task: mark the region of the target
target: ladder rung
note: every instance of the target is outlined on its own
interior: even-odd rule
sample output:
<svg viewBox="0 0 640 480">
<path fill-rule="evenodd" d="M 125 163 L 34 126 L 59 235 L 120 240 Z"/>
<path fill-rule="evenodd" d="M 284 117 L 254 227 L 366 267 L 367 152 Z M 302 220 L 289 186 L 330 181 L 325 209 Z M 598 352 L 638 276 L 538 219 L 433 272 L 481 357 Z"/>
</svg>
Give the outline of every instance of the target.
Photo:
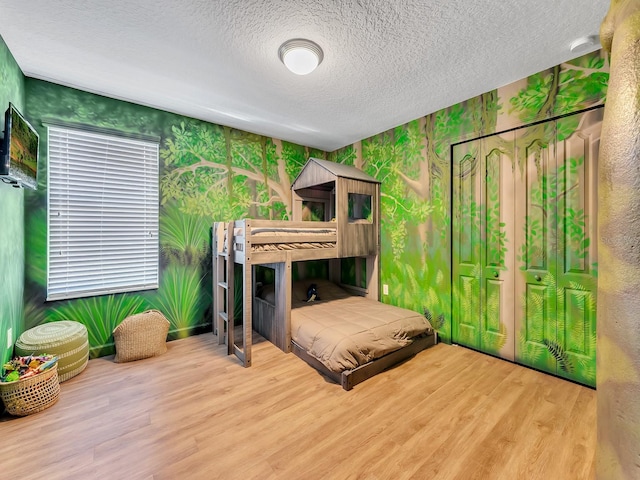
<svg viewBox="0 0 640 480">
<path fill-rule="evenodd" d="M 227 282 L 218 282 L 218 286 L 225 289 L 228 289 L 228 285 Z"/>
<path fill-rule="evenodd" d="M 226 312 L 222 311 L 218 312 L 218 314 L 226 323 L 228 320 L 228 316 Z"/>
</svg>

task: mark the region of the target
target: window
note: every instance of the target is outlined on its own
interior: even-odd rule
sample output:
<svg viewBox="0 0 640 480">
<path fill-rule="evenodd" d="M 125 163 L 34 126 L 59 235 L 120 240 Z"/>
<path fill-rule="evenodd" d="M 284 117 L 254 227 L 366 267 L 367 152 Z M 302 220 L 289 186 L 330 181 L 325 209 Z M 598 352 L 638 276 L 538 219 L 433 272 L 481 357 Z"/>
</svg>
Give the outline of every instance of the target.
<svg viewBox="0 0 640 480">
<path fill-rule="evenodd" d="M 48 267 L 47 300 L 55 300 L 158 288 L 158 143 L 73 128 L 50 125 L 48 129 Z"/>
<path fill-rule="evenodd" d="M 302 200 L 302 221 L 325 221 L 325 202 L 321 201 L 312 201 Z"/>
<path fill-rule="evenodd" d="M 352 193 L 348 193 L 348 219 L 349 223 L 372 223 L 372 199 L 371 195 Z"/>
</svg>

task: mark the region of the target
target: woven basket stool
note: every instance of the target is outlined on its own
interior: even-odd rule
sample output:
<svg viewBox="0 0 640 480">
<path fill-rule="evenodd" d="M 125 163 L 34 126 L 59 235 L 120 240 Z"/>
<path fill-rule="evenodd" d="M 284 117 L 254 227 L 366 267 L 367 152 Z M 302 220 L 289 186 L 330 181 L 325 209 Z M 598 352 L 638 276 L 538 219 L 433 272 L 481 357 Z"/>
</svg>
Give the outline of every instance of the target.
<svg viewBox="0 0 640 480">
<path fill-rule="evenodd" d="M 57 371 L 60 383 L 66 381 L 82 372 L 86 367 L 88 362 L 89 348 L 88 336 L 86 327 L 78 322 L 65 320 L 42 324 L 24 332 L 15 343 L 15 349 L 16 355 L 23 356 L 34 354 L 48 354 L 55 355 L 59 358 Z"/>
<path fill-rule="evenodd" d="M 116 350 L 114 362 L 121 363 L 143 359 L 164 354 L 167 351 L 166 340 L 170 325 L 170 323 L 160 311 L 154 310 L 149 310 L 141 313 L 129 316 L 124 320 L 114 329 L 113 334 Z"/>
</svg>

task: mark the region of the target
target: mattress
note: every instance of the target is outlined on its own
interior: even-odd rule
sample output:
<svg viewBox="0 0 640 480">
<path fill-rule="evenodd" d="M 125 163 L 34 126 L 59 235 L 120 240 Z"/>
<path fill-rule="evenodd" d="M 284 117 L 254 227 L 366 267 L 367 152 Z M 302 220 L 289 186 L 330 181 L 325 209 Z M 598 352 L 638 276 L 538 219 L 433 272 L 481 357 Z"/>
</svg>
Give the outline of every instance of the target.
<svg viewBox="0 0 640 480">
<path fill-rule="evenodd" d="M 270 227 L 268 228 L 265 227 L 261 228 L 251 228 L 251 236 L 269 235 L 270 236 L 283 236 L 292 234 L 309 235 L 336 235 L 336 229 L 308 228 L 288 228 L 283 227 L 275 228 Z"/>
<path fill-rule="evenodd" d="M 432 333 L 432 327 L 424 316 L 410 310 L 386 304 L 359 296 L 353 296 L 330 282 L 316 281 L 319 301 L 305 302 L 307 285 L 302 287 L 295 285 L 292 293 L 291 330 L 292 340 L 309 354 L 321 362 L 330 370 L 336 372 L 350 370 L 410 344 L 416 336 L 426 333 Z"/>
<path fill-rule="evenodd" d="M 321 228 L 275 227 L 259 227 L 251 229 L 251 236 L 255 239 L 250 249 L 254 252 L 269 252 L 285 250 L 315 249 L 332 248 L 336 247 L 335 236 L 336 238 L 336 228 Z M 227 231 L 223 223 L 219 223 L 217 234 L 218 251 L 222 253 L 225 249 Z M 244 234 L 244 230 L 241 226 L 233 229 L 234 236 L 240 236 Z M 273 241 L 270 243 L 261 243 L 257 241 L 260 237 L 268 237 Z M 304 241 L 295 241 L 302 239 L 304 236 Z"/>
<path fill-rule="evenodd" d="M 267 236 L 272 239 L 277 239 L 281 238 L 283 243 L 277 240 L 273 243 L 260 244 L 255 242 L 252 246 L 253 252 L 260 252 L 286 250 L 311 249 L 335 248 L 335 241 L 336 229 L 308 228 L 291 228 L 281 227 L 277 228 L 267 227 L 263 228 L 252 228 L 251 233 L 254 240 L 263 237 Z M 331 236 L 334 240 L 330 242 L 325 241 L 327 236 Z M 295 241 L 301 239 L 302 235 L 307 238 L 303 242 Z M 315 241 L 309 241 L 312 237 Z"/>
</svg>

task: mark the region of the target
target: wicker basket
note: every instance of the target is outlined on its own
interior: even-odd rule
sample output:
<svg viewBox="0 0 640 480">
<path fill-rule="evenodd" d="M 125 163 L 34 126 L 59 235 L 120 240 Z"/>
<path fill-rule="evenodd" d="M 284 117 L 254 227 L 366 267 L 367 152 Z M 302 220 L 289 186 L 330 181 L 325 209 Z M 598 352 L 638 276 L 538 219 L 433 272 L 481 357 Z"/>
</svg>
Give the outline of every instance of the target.
<svg viewBox="0 0 640 480">
<path fill-rule="evenodd" d="M 43 372 L 31 377 L 10 382 L 0 382 L 0 396 L 9 414 L 17 416 L 24 416 L 39 412 L 51 406 L 58 400 L 60 389 L 57 371 L 57 363 L 54 366 Z"/>
<path fill-rule="evenodd" d="M 113 335 L 115 343 L 116 351 L 114 362 L 121 363 L 133 361 L 161 355 L 167 351 L 166 340 L 170 325 L 169 321 L 166 318 L 160 311 L 154 310 L 150 310 L 130 316 L 123 320 L 113 331 Z"/>
</svg>

